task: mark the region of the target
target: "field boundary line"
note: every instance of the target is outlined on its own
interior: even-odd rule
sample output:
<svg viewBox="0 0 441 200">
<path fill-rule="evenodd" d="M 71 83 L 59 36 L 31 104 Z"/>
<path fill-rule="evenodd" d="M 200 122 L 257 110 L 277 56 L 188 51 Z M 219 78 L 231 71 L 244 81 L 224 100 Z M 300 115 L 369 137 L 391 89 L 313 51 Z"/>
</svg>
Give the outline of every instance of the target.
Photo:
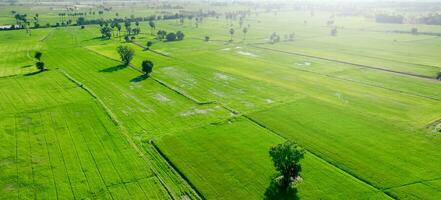
<svg viewBox="0 0 441 200">
<path fill-rule="evenodd" d="M 209 101 L 211 100 L 206 101 L 202 101 L 195 98 L 171 86 L 164 81 L 161 80 L 151 75 L 148 76 L 165 87 L 183 96 L 199 105 L 210 104 L 217 102 L 215 101 Z M 118 60 L 98 53 L 94 51 L 87 48 L 83 48 L 95 54 L 96 54 L 106 58 L 120 63 L 121 61 Z M 145 75 L 144 74 L 141 70 L 130 64 L 127 66 L 134 70 L 141 73 L 141 75 Z M 81 82 L 77 81 L 75 81 L 81 84 L 82 84 Z"/>
<path fill-rule="evenodd" d="M 346 170 L 339 167 L 331 162 L 327 160 L 315 153 L 306 149 L 305 150 L 321 160 L 326 163 L 332 166 L 348 175 L 361 182 L 373 188 L 378 191 L 383 193 L 389 197 L 393 199 L 397 199 L 396 198 L 385 192 L 384 189 L 381 189 L 375 186 L 368 181 Z M 244 114 L 244 117 L 260 127 L 265 129 L 274 134 L 286 140 L 290 140 L 289 139 L 275 131 L 263 124 L 249 116 Z"/>
<path fill-rule="evenodd" d="M 436 178 L 423 180 L 420 180 L 404 184 L 396 186 L 384 188 L 384 190 L 388 190 L 396 188 L 405 187 L 410 185 L 417 184 L 419 183 L 424 184 L 429 187 L 430 187 L 429 185 L 425 184 L 427 182 L 441 180 L 441 177 Z M 437 190 L 439 190 L 438 188 Z"/>
<path fill-rule="evenodd" d="M 53 166 L 48 145 L 47 138 L 47 126 L 45 123 L 43 126 L 44 133 L 43 136 L 44 139 L 46 152 L 48 156 L 48 159 L 52 176 L 52 181 L 54 185 L 56 195 L 56 199 L 58 200 L 59 199 L 58 190 L 58 186 L 57 186 L 54 173 Z M 40 114 L 40 118 L 43 119 L 41 112 Z"/>
<path fill-rule="evenodd" d="M 168 165 L 172 167 L 172 169 L 178 173 L 191 187 L 198 195 L 201 199 L 205 200 L 206 199 L 202 194 L 202 193 L 198 191 L 194 185 L 174 164 L 170 161 L 168 157 L 166 157 L 164 153 L 160 150 L 154 142 L 153 140 L 150 140 L 150 143 L 153 148 L 168 164 Z"/>
<path fill-rule="evenodd" d="M 0 76 L 0 79 L 4 79 L 11 78 L 19 76 L 19 74 L 10 74 L 12 75 Z"/>
<path fill-rule="evenodd" d="M 78 160 L 78 163 L 81 169 L 82 174 L 84 177 L 86 181 L 89 192 L 93 190 L 91 189 L 88 176 L 86 175 L 82 160 L 81 159 L 78 153 L 77 146 L 77 145 L 74 138 L 72 136 L 71 130 L 65 117 L 64 121 L 65 125 L 65 126 L 69 135 L 71 142 L 73 145 L 73 149 L 75 152 L 75 156 Z"/>
<path fill-rule="evenodd" d="M 122 133 L 126 140 L 129 144 L 143 159 L 146 163 L 148 163 L 150 169 L 167 192 L 171 199 L 175 199 L 173 195 L 172 196 L 173 193 L 169 187 L 164 181 L 158 174 L 159 174 L 152 163 L 152 161 L 145 155 L 143 151 L 140 150 L 138 146 L 130 137 L 127 132 L 129 131 L 125 128 L 125 127 L 117 118 L 113 113 L 105 104 L 94 92 L 79 81 L 75 79 L 62 69 L 58 70 L 68 79 L 77 85 L 91 95 L 101 107 L 116 126 L 119 127 L 120 132 Z M 191 190 L 195 191 L 195 189 L 191 187 Z M 179 174 L 176 175 L 178 176 L 183 179 L 183 178 L 179 176 Z M 132 65 L 131 68 L 133 68 Z M 196 195 L 198 195 L 197 192 Z"/>
<path fill-rule="evenodd" d="M 287 51 L 281 50 L 265 47 L 257 46 L 253 44 L 248 44 L 248 46 L 255 48 L 267 50 L 277 52 L 294 55 L 312 58 L 317 59 L 324 60 L 332 62 L 350 65 L 366 68 L 392 73 L 398 74 L 415 77 L 419 78 L 432 80 L 436 80 L 435 78 L 428 76 L 415 74 L 404 72 L 387 69 L 379 67 L 377 67 L 361 64 L 354 63 L 345 61 L 328 58 L 300 53 Z"/>
<path fill-rule="evenodd" d="M 58 150 L 60 151 L 62 160 L 63 162 L 64 170 L 66 174 L 68 180 L 72 195 L 74 199 L 77 199 L 73 188 L 71 178 L 67 169 L 63 151 L 62 150 L 59 140 L 59 138 L 57 134 L 55 134 L 55 139 L 57 144 L 54 145 L 58 146 Z M 54 122 L 53 112 L 49 114 L 51 122 Z"/>
<path fill-rule="evenodd" d="M 148 48 L 139 43 L 135 41 L 131 41 L 131 43 L 144 49 L 145 50 L 147 50 L 157 54 L 165 57 L 172 58 L 172 56 L 166 54 L 152 49 L 150 48 Z"/>
<path fill-rule="evenodd" d="M 95 99 L 98 101 L 98 102 L 103 108 L 105 112 L 115 125 L 119 125 L 120 123 L 119 121 L 114 114 L 110 110 L 102 101 L 92 90 L 87 87 L 82 83 L 75 79 L 71 76 L 65 71 L 63 69 L 59 69 L 59 70 L 66 78 L 74 83 L 79 87 L 86 91 L 89 94 Z"/>
<path fill-rule="evenodd" d="M 426 128 L 433 128 L 431 127 L 435 128 L 438 124 L 441 124 L 441 118 L 437 119 L 436 119 L 428 123 L 425 127 Z"/>
<path fill-rule="evenodd" d="M 400 93 L 412 96 L 424 98 L 436 101 L 441 101 L 441 98 L 434 97 L 406 91 L 400 90 L 382 86 L 369 83 L 361 81 L 354 80 L 346 78 L 339 77 L 335 75 L 322 73 L 306 70 L 295 68 L 292 69 L 295 70 L 310 73 L 328 77 L 340 80 L 356 83 L 362 85 L 388 90 Z"/>
</svg>

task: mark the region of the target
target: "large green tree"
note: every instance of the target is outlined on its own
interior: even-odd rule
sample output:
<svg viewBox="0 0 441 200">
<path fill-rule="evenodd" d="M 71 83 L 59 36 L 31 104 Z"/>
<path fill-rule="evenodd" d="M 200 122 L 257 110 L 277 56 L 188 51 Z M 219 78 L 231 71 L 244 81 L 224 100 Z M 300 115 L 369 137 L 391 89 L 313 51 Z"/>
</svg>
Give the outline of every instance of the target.
<svg viewBox="0 0 441 200">
<path fill-rule="evenodd" d="M 150 74 L 152 72 L 154 64 L 152 64 L 154 63 L 148 60 L 144 60 L 142 63 L 142 70 L 146 76 L 147 75 Z"/>
<path fill-rule="evenodd" d="M 287 141 L 283 143 L 270 148 L 269 153 L 272 159 L 274 165 L 277 170 L 283 176 L 280 183 L 281 187 L 287 188 L 290 184 L 292 182 L 300 175 L 301 169 L 300 160 L 304 158 L 305 150 L 299 146 L 295 142 Z"/>
<path fill-rule="evenodd" d="M 122 45 L 117 47 L 117 51 L 120 56 L 121 60 L 122 61 L 124 65 L 129 65 L 134 56 L 134 50 L 131 48 L 127 46 L 122 46 Z"/>
</svg>

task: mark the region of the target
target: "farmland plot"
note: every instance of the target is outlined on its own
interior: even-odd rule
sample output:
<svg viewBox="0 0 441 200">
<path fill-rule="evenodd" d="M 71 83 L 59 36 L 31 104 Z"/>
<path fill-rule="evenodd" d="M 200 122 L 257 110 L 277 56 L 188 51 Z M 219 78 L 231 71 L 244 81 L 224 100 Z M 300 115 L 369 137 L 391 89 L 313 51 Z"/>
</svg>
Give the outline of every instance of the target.
<svg viewBox="0 0 441 200">
<path fill-rule="evenodd" d="M 272 166 L 268 153 L 269 147 L 284 141 L 280 137 L 244 118 L 238 118 L 218 125 L 212 125 L 182 132 L 178 134 L 165 136 L 154 142 L 159 148 L 183 174 L 202 194 L 206 199 L 261 199 L 265 197 L 265 192 L 269 187 L 271 178 L 275 174 L 275 170 Z M 315 199 L 319 198 L 334 199 L 348 198 L 377 199 L 387 199 L 388 197 L 381 192 L 356 179 L 332 166 L 312 154 L 307 153 L 306 157 L 302 164 L 304 168 L 302 174 L 303 182 L 299 184 L 297 196 L 303 199 Z"/>
<path fill-rule="evenodd" d="M 16 31 L 4 31 L 0 32 L 0 38 L 2 38 L 0 41 L 0 52 L 3 56 L 0 59 L 0 77 L 11 76 L 21 74 L 31 73 L 36 71 L 35 65 L 34 56 L 35 51 L 40 50 L 42 45 L 41 41 L 45 39 L 51 33 L 52 29 L 41 29 L 37 30 L 31 30 L 32 37 L 28 36 L 24 30 Z"/>
<path fill-rule="evenodd" d="M 0 157 L 1 162 L 0 169 L 2 173 L 0 181 L 1 199 L 52 199 L 56 198 L 65 199 L 82 199 L 87 198 L 110 199 L 144 198 L 161 199 L 167 199 L 168 195 L 151 170 L 149 165 L 130 145 L 96 102 L 83 90 L 68 80 L 56 70 L 53 70 L 25 77 L 8 78 L 0 80 L 2 103 L 1 109 L 0 132 L 2 138 Z"/>
<path fill-rule="evenodd" d="M 151 78 L 144 77 L 140 72 L 128 67 L 121 66 L 119 62 L 94 53 L 84 48 L 72 48 L 67 50 L 59 49 L 50 51 L 50 55 L 48 62 L 50 66 L 62 68 L 79 81 L 91 89 L 116 115 L 121 122 L 135 135 L 149 138 L 161 134 L 204 124 L 223 119 L 230 116 L 229 112 L 218 105 L 212 104 L 202 105 L 178 94 L 174 91 L 165 87 Z M 71 54 L 77 55 L 72 58 Z"/>
<path fill-rule="evenodd" d="M 419 182 L 423 183 L 427 180 L 437 179 L 441 174 L 438 166 L 441 161 L 441 157 L 439 153 L 439 145 L 441 141 L 433 135 L 422 131 L 394 125 L 380 120 L 367 117 L 339 107 L 330 105 L 323 102 L 308 98 L 290 104 L 251 114 L 251 117 L 286 138 L 296 141 L 303 146 L 326 160 L 360 178 L 381 189 L 400 190 L 395 188 Z M 439 195 L 439 191 L 431 189 L 433 195 Z M 405 198 L 405 194 L 397 193 L 394 195 Z"/>
</svg>

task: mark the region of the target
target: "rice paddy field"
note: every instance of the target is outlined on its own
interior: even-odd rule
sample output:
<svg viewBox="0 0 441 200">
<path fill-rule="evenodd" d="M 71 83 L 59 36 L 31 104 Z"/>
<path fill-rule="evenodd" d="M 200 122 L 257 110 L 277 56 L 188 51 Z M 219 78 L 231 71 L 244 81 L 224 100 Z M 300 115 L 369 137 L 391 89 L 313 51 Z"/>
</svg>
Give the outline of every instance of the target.
<svg viewBox="0 0 441 200">
<path fill-rule="evenodd" d="M 0 31 L 0 193 L 0 199 L 279 199 L 441 199 L 441 133 L 436 127 L 441 125 L 441 82 L 435 78 L 441 70 L 441 36 L 399 33 L 415 27 L 424 32 L 441 33 L 440 26 L 415 24 L 383 24 L 362 16 L 333 16 L 339 32 L 333 37 L 326 22 L 333 13 L 327 10 L 316 10 L 313 15 L 307 10 L 280 9 L 272 12 L 238 3 L 213 6 L 206 2 L 176 3 L 176 7 L 133 4 L 116 6 L 102 14 L 87 15 L 86 19 L 111 19 L 117 16 L 130 18 L 171 13 L 215 10 L 219 17 L 209 16 L 196 24 L 195 19 L 155 19 L 156 29 L 152 30 L 147 21 L 140 21 L 141 32 L 129 43 L 114 30 L 110 39 L 102 39 L 99 24 L 30 29 L 31 35 L 25 29 Z M 295 185 L 295 193 L 283 197 L 273 193 L 271 182 L 277 174 L 268 152 L 269 148 L 288 140 L 294 141 L 307 151 L 302 163 L 301 181 Z M 42 24 L 59 22 L 63 6 L 1 6 L 0 11 L 0 25 L 12 24 L 16 21 L 11 11 L 32 16 L 38 13 Z M 169 42 L 157 40 L 154 32 L 159 30 L 170 32 L 183 31 L 185 36 L 184 40 Z M 116 49 L 122 44 L 135 50 L 131 65 L 123 66 Z M 225 18 L 226 12 L 251 10 L 242 22 Z M 148 76 L 142 75 L 141 64 L 144 59 L 154 62 L 153 72 Z M 37 71 L 34 54 L 40 52 L 47 71 Z M 95 5 L 75 8 L 85 12 L 99 11 Z M 269 38 L 274 33 L 281 35 L 283 40 L 273 43 Z M 295 33 L 294 40 L 284 40 L 282 36 Z M 145 47 L 148 40 L 154 43 L 148 51 Z M 246 33 L 242 32 L 243 26 L 248 28 Z M 236 29 L 230 36 L 230 28 Z"/>
</svg>

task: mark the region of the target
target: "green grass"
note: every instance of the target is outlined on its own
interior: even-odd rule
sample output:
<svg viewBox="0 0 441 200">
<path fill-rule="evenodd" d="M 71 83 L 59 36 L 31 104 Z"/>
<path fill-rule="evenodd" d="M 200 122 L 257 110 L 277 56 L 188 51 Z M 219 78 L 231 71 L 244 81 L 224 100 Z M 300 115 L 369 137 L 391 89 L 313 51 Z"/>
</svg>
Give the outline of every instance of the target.
<svg viewBox="0 0 441 200">
<path fill-rule="evenodd" d="M 435 135 L 425 133 L 419 130 L 408 129 L 376 119 L 369 118 L 361 114 L 352 113 L 344 108 L 334 106 L 309 98 L 267 110 L 251 114 L 251 117 L 286 138 L 296 141 L 301 145 L 342 169 L 368 182 L 378 188 L 385 189 L 415 182 L 439 177 L 440 172 L 437 167 L 441 159 L 438 153 L 439 143 Z M 406 174 L 406 176 L 399 175 Z"/>
<path fill-rule="evenodd" d="M 155 184 L 157 181 L 149 166 L 129 144 L 99 105 L 82 89 L 78 87 L 56 70 L 30 76 L 4 79 L 0 81 L 2 101 L 8 107 L 2 107 L 1 119 L 0 124 L 2 128 L 0 132 L 2 138 L 1 164 L 0 169 L 2 173 L 0 184 L 3 198 L 9 199 L 14 198 L 25 199 L 32 198 L 50 199 L 55 198 L 70 199 L 97 198 L 101 199 L 113 198 L 118 199 L 112 192 L 113 186 L 120 186 L 124 192 L 129 191 L 128 184 L 136 184 L 148 191 L 155 191 L 159 199 L 168 198 L 161 185 Z M 126 195 L 123 199 L 133 195 Z"/>
<path fill-rule="evenodd" d="M 232 26 L 223 18 L 207 18 L 196 28 L 193 20 L 186 19 L 182 26 L 175 20 L 156 21 L 157 30 L 184 31 L 184 41 L 168 42 L 154 40 L 146 21 L 140 24 L 141 32 L 134 41 L 144 45 L 148 41 L 155 41 L 152 49 L 167 56 L 143 49 L 114 37 L 109 40 L 101 40 L 98 26 L 33 29 L 30 37 L 22 30 L 0 32 L 0 133 L 3 141 L 0 145 L 0 199 L 52 198 L 145 199 L 197 199 L 193 188 L 209 199 L 262 199 L 275 172 L 268 155 L 268 147 L 284 141 L 281 137 L 294 140 L 309 151 L 303 161 L 302 181 L 297 187 L 300 199 L 380 199 L 389 197 L 435 199 L 440 192 L 439 137 L 424 127 L 441 118 L 441 84 L 435 80 L 379 70 L 317 58 L 311 56 L 382 68 L 399 72 L 432 77 L 439 71 L 439 37 L 389 33 L 383 31 L 406 30 L 416 26 L 420 31 L 441 32 L 440 27 L 423 25 L 394 25 L 378 24 L 361 17 L 335 17 L 339 29 L 337 37 L 331 37 L 325 23 L 332 13 L 317 11 L 314 17 L 304 11 L 254 12 L 245 19 L 244 25 L 250 28 L 245 40 L 237 21 Z M 40 12 L 42 23 L 58 21 L 57 10 L 42 6 L 34 8 L 15 6 L 0 7 L 0 24 L 11 23 L 10 9 L 30 15 Z M 125 5 L 101 16 L 106 19 L 113 18 L 117 11 L 121 17 L 144 16 L 162 12 L 173 13 L 180 9 L 148 8 L 144 5 Z M 130 67 L 121 66 L 115 49 L 120 45 L 129 45 L 135 49 L 135 56 Z M 273 32 L 281 34 L 296 33 L 295 41 L 266 44 Z M 35 74 L 34 51 L 43 51 L 43 61 L 50 71 Z M 138 70 L 143 60 L 152 60 L 155 66 L 150 78 L 143 77 Z M 186 10 L 197 11 L 207 7 L 208 3 L 182 3 Z M 218 12 L 247 8 L 243 4 L 225 7 L 215 7 Z M 236 30 L 232 42 L 228 42 L 230 26 Z M 150 143 L 154 141 L 164 157 Z M 257 121 L 260 125 L 240 115 L 245 115 Z M 210 42 L 203 41 L 204 36 L 210 36 Z M 181 172 L 186 181 L 171 166 Z"/>
<path fill-rule="evenodd" d="M 206 199 L 262 199 L 266 191 L 269 187 L 271 178 L 276 172 L 272 165 L 268 152 L 270 147 L 283 141 L 280 137 L 258 126 L 245 118 L 239 118 L 221 124 L 208 126 L 187 131 L 175 135 L 165 136 L 155 143 L 160 149 L 203 195 Z M 302 164 L 304 170 L 302 174 L 303 181 L 298 186 L 298 196 L 302 199 L 315 199 L 320 198 L 333 199 L 350 198 L 367 199 L 371 198 L 386 199 L 387 196 L 330 165 L 312 154 L 307 153 L 306 157 Z"/>
<path fill-rule="evenodd" d="M 34 53 L 41 49 L 42 43 L 41 41 L 49 34 L 53 31 L 49 29 L 40 29 L 32 31 L 32 36 L 28 36 L 25 32 L 25 30 L 13 31 L 4 31 L 0 32 L 0 38 L 3 38 L 0 41 L 0 53 L 3 55 L 0 59 L 0 77 L 11 76 L 19 74 L 23 74 L 30 73 L 37 71 L 35 64 Z M 46 57 L 43 55 L 43 59 Z"/>
</svg>

